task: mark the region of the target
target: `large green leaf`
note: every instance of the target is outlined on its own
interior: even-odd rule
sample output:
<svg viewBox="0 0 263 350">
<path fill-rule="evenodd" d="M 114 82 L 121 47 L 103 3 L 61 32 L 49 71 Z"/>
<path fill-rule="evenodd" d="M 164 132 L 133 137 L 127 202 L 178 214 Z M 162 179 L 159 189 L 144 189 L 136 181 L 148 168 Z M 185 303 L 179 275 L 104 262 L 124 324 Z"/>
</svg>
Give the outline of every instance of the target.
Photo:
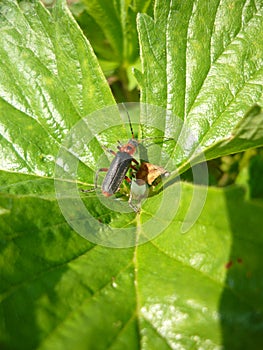
<svg viewBox="0 0 263 350">
<path fill-rule="evenodd" d="M 206 195 L 206 188 L 176 183 L 161 193 L 148 199 L 144 205 L 141 215 L 115 213 L 99 204 L 93 193 L 82 197 L 83 202 L 99 222 L 110 223 L 112 227 L 135 228 L 139 234 L 151 234 L 142 229 L 150 217 L 157 227 L 166 227 L 162 234 L 147 244 L 127 249 L 111 249 L 90 243 L 79 236 L 66 222 L 57 203 L 53 183 L 55 161 L 63 140 L 76 123 L 97 109 L 111 105 L 114 101 L 91 48 L 62 1 L 58 1 L 51 15 L 37 2 L 18 2 L 6 0 L 0 4 L 0 108 L 1 138 L 0 211 L 0 347 L 4 349 L 73 349 L 136 349 L 197 348 L 214 349 L 221 346 L 233 349 L 260 349 L 263 345 L 262 285 L 261 270 L 262 232 L 262 205 L 243 202 L 243 193 L 239 189 L 225 190 L 210 189 L 202 215 L 186 234 L 181 233 L 194 192 L 201 197 Z M 181 118 L 176 108 L 177 104 L 183 106 L 184 95 L 168 104 L 167 86 L 181 92 L 181 84 L 172 86 L 160 75 L 166 71 L 161 54 L 167 45 L 161 38 L 188 29 L 179 19 L 187 18 L 183 2 L 181 12 L 168 10 L 160 1 L 156 8 L 156 21 L 161 23 L 158 28 L 145 27 L 150 35 L 157 34 L 149 46 L 140 29 L 142 48 L 159 51 L 155 60 L 143 53 L 144 73 L 148 78 L 142 90 L 143 101 L 166 106 Z M 102 152 L 96 140 L 85 156 L 85 164 L 79 160 L 78 175 L 81 180 L 92 183 L 96 160 Z M 256 107 L 256 113 L 250 112 L 242 122 L 242 116 L 230 125 L 226 133 L 211 142 L 209 148 L 232 135 L 234 140 L 248 134 L 247 121 L 254 116 L 259 119 L 260 113 Z M 242 19 L 254 21 L 260 14 L 260 6 L 256 17 L 256 8 L 252 4 L 244 8 Z M 204 1 L 194 2 L 193 18 L 200 24 L 199 16 L 209 22 L 211 13 L 202 14 L 197 5 L 205 5 Z M 119 128 L 108 132 L 103 140 L 107 146 L 123 136 Z M 177 198 L 179 205 L 177 214 L 168 221 L 170 206 L 176 201 L 168 196 L 178 192 L 181 196 Z M 235 17 L 231 16 L 227 32 L 231 43 L 237 33 Z M 228 39 L 219 35 L 213 50 L 215 56 L 220 57 L 220 41 L 226 45 Z M 174 119 L 168 116 L 159 122 L 166 122 L 172 132 Z M 154 215 L 156 210 L 163 202 L 163 198 L 167 198 L 160 216 Z M 259 99 L 251 98 L 242 112 Z M 165 69 L 155 72 L 152 68 L 156 64 Z M 180 152 L 171 149 L 174 161 Z M 176 32 L 172 26 L 166 34 L 167 23 L 176 26 Z M 102 124 L 104 119 L 94 119 L 93 123 Z M 224 3 L 220 2 L 220 13 L 224 13 Z M 196 85 L 202 85 L 196 72 Z M 200 118 L 200 136 L 204 132 Z M 256 145 L 257 136 L 248 147 Z M 140 17 L 150 22 L 155 25 L 149 17 Z M 192 126 L 199 125 L 194 117 Z M 185 78 L 176 71 L 179 80 Z M 222 25 L 219 17 L 215 23 Z M 169 41 L 174 50 L 177 46 Z M 192 147 L 187 154 L 192 154 Z"/>
<path fill-rule="evenodd" d="M 245 203 L 242 198 L 243 192 L 236 189 L 228 190 L 209 190 L 206 206 L 196 225 L 185 235 L 180 234 L 180 221 L 184 220 L 184 211 L 191 200 L 193 187 L 185 184 L 180 209 L 176 218 L 162 235 L 150 242 L 135 249 L 111 249 L 93 245 L 75 234 L 65 222 L 55 200 L 29 195 L 20 196 L 2 195 L 0 199 L 1 247 L 0 341 L 2 348 L 17 349 L 41 348 L 72 349 L 140 348 L 149 349 L 196 348 L 215 349 L 221 345 L 233 349 L 260 349 L 263 345 L 263 307 L 262 292 L 263 282 L 261 270 L 262 256 L 262 206 Z"/>
<path fill-rule="evenodd" d="M 139 15 L 138 24 L 143 72 L 135 72 L 142 88 L 141 97 L 142 102 L 149 104 L 158 104 L 183 120 L 184 124 L 176 124 L 174 118 L 168 118 L 164 121 L 167 137 L 171 134 L 175 127 L 182 130 L 180 145 L 173 152 L 173 157 L 177 159 L 177 164 L 185 164 L 190 156 L 196 155 L 196 148 L 208 153 L 209 158 L 218 157 L 226 153 L 221 147 L 213 146 L 217 143 L 224 142 L 231 138 L 237 126 L 242 122 L 242 118 L 247 118 L 246 114 L 254 103 L 262 104 L 263 61 L 263 41 L 258 39 L 263 35 L 263 5 L 261 0 L 249 4 L 245 1 L 215 1 L 211 2 L 190 0 L 185 2 L 174 0 L 164 2 L 156 0 L 154 19 L 144 14 Z M 263 118 L 259 117 L 254 119 L 250 134 L 244 135 L 242 141 L 236 143 L 231 152 L 237 152 L 248 148 L 262 145 L 262 128 Z M 254 129 L 258 129 L 256 140 L 251 141 L 250 137 Z M 191 145 L 189 141 L 189 129 L 192 134 Z M 208 148 L 213 148 L 213 153 L 206 152 Z M 249 120 L 256 113 L 252 113 Z M 248 120 L 243 123 L 248 125 Z"/>
</svg>

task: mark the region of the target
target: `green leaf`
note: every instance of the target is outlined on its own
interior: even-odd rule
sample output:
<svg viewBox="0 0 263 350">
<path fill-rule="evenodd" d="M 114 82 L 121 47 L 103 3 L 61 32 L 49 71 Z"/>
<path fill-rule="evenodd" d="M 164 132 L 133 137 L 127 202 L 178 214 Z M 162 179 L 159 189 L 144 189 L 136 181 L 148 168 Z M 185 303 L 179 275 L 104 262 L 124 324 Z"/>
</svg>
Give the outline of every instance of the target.
<svg viewBox="0 0 263 350">
<path fill-rule="evenodd" d="M 259 106 L 255 106 L 247 112 L 243 119 L 241 119 L 232 132 L 232 135 L 228 139 L 222 140 L 214 144 L 206 149 L 206 158 L 209 159 L 217 157 L 218 152 L 221 156 L 232 153 L 236 153 L 251 148 L 258 146 L 262 146 L 263 142 L 263 114 Z"/>
<path fill-rule="evenodd" d="M 119 16 L 120 14 L 120 6 L 119 2 L 115 3 L 111 2 L 97 1 L 88 1 L 90 2 L 83 1 L 83 4 L 87 10 L 80 16 L 80 23 L 84 29 L 85 33 L 101 58 L 109 60 L 111 58 L 112 61 L 120 62 L 122 61 L 123 47 L 123 36 L 121 24 Z M 114 57 L 110 57 L 111 54 Z"/>
<path fill-rule="evenodd" d="M 146 200 L 141 215 L 114 212 L 105 208 L 93 194 L 83 197 L 83 202 L 100 225 L 102 220 L 112 228 L 133 229 L 148 239 L 152 229 L 163 228 L 162 234 L 147 244 L 127 249 L 111 249 L 94 244 L 82 238 L 66 223 L 56 199 L 53 183 L 55 159 L 65 137 L 79 121 L 85 121 L 85 116 L 103 107 L 113 105 L 114 101 L 92 49 L 62 1 L 57 1 L 51 15 L 37 2 L 18 2 L 6 0 L 0 4 L 0 123 L 1 127 L 0 222 L 0 347 L 6 349 L 54 348 L 59 349 L 101 349 L 203 348 L 260 349 L 263 345 L 262 334 L 263 326 L 261 262 L 262 250 L 262 205 L 244 202 L 242 190 L 236 189 L 211 189 L 178 183 Z M 140 17 L 149 22 L 148 35 L 157 34 L 149 47 L 145 38 L 141 43 L 151 53 L 161 43 L 163 50 L 168 46 L 161 41 L 170 33 L 166 32 L 167 21 L 172 29 L 178 22 L 178 31 L 187 29 L 184 22 L 190 12 L 198 16 L 198 5 L 206 5 L 200 0 L 192 12 L 186 4 L 181 4 L 185 17 L 176 11 L 171 11 L 159 2 L 156 7 L 156 19 L 159 23 L 160 32 L 150 17 Z M 149 91 L 152 97 L 147 102 L 159 102 L 175 112 L 175 104 L 184 108 L 184 103 L 179 99 L 168 106 L 166 99 L 167 83 L 163 82 L 161 74 L 168 70 L 160 70 L 159 80 L 166 87 L 163 91 L 150 64 L 141 77 L 143 83 L 146 74 L 148 80 L 142 92 L 143 100 Z M 93 185 L 93 169 L 102 151 L 96 139 L 89 149 L 83 148 L 84 158 L 78 157 L 78 178 Z M 191 221 L 189 214 L 194 194 L 201 198 L 207 196 L 207 202 L 200 217 L 187 234 L 181 234 L 183 226 Z M 242 117 L 228 128 L 239 148 L 241 136 L 247 136 L 252 117 L 259 118 L 260 114 L 252 112 L 242 122 Z M 227 21 L 224 17 L 230 39 L 218 35 L 218 42 L 227 45 L 235 38 L 238 26 L 231 26 L 232 18 Z M 105 137 L 106 145 L 124 134 L 119 127 L 109 131 Z M 255 7 L 251 4 L 242 11 L 242 19 L 256 20 Z M 113 115 L 104 115 L 104 119 L 94 119 L 89 122 L 103 127 Z M 174 120 L 165 115 L 161 121 L 172 127 Z M 170 210 L 175 203 L 179 205 L 176 215 L 172 216 Z M 211 143 L 227 140 L 228 132 Z M 220 57 L 219 43 L 213 50 L 215 56 Z M 163 52 L 158 52 L 157 58 L 161 68 Z M 150 57 L 143 57 L 145 66 L 151 62 Z M 66 178 L 55 179 L 67 186 Z M 197 86 L 203 85 L 196 72 Z M 69 191 L 67 200 L 76 200 Z M 224 12 L 224 3 L 220 2 L 220 12 Z M 162 211 L 158 217 L 155 209 L 160 207 Z M 189 85 L 189 91 L 198 91 Z M 77 215 L 75 223 L 83 218 Z M 176 149 L 173 159 L 180 153 Z M 208 23 L 211 14 L 206 12 Z M 158 63 L 152 59 L 153 68 Z M 252 98 L 248 106 L 256 101 Z M 173 85 L 180 91 L 181 86 Z"/>
<path fill-rule="evenodd" d="M 73 232 L 65 222 L 55 200 L 28 195 L 20 196 L 4 195 L 0 196 L 1 253 L 0 257 L 1 275 L 0 342 L 3 348 L 34 348 L 49 349 L 54 346 L 58 349 L 103 349 L 111 347 L 121 349 L 125 346 L 129 349 L 139 349 L 141 343 L 145 349 L 152 349 L 156 343 L 160 349 L 170 349 L 176 346 L 213 349 L 222 346 L 234 349 L 258 349 L 262 347 L 263 311 L 261 267 L 262 255 L 262 206 L 243 202 L 243 192 L 237 189 L 228 190 L 210 189 L 205 207 L 195 226 L 185 236 L 180 233 L 180 226 L 192 197 L 193 186 L 184 184 L 178 215 L 167 229 L 156 239 L 135 249 L 110 249 L 92 245 Z"/>
<path fill-rule="evenodd" d="M 153 329 L 145 330 L 147 344 L 151 344 L 151 337 L 153 333 L 169 348 L 180 346 L 184 348 L 216 348 L 221 344 L 224 348 L 239 349 L 260 348 L 263 340 L 258 329 L 262 329 L 262 297 L 256 290 L 262 283 L 262 279 L 259 275 L 261 262 L 260 254 L 262 235 L 259 227 L 253 226 L 261 220 L 262 206 L 253 205 L 243 202 L 242 191 L 235 190 L 225 191 L 210 189 L 205 207 L 195 227 L 184 236 L 180 236 L 179 232 L 180 219 L 175 222 L 161 235 L 150 244 L 139 248 L 142 258 L 138 275 L 141 282 L 141 289 L 140 304 L 143 315 L 142 325 Z M 183 195 L 181 209 L 186 204 Z M 184 195 L 190 190 L 186 185 Z M 237 213 L 236 207 L 237 203 L 241 203 Z M 146 283 L 141 281 L 148 276 Z M 253 344 L 252 338 L 259 343 Z M 209 221 L 213 224 L 208 228 Z M 249 231 L 251 236 L 246 236 Z"/>
<path fill-rule="evenodd" d="M 138 12 L 146 12 L 149 8 L 153 0 L 141 0 L 137 1 L 125 0 L 112 1 L 96 0 L 81 0 L 86 10 L 79 18 L 87 36 L 90 40 L 97 53 L 99 58 L 117 62 L 121 65 L 128 65 L 135 62 L 138 57 L 138 39 L 136 27 L 136 16 Z M 111 53 L 111 58 L 108 54 Z"/>
<path fill-rule="evenodd" d="M 182 132 L 179 138 L 180 147 L 176 148 L 172 155 L 182 167 L 181 171 L 186 168 L 190 157 L 194 158 L 200 151 L 207 152 L 209 158 L 216 157 L 226 154 L 229 146 L 229 152 L 238 152 L 249 148 L 263 145 L 262 117 L 253 118 L 253 124 L 249 126 L 251 134 L 241 129 L 248 130 L 248 124 L 252 119 L 247 113 L 254 103 L 262 104 L 263 78 L 263 42 L 259 39 L 263 32 L 263 5 L 261 0 L 247 5 L 246 1 L 233 2 L 227 0 L 222 2 L 216 1 L 212 2 L 191 0 L 186 2 L 172 0 L 166 2 L 156 1 L 154 19 L 144 14 L 138 15 L 138 26 L 142 64 L 142 73 L 137 71 L 136 75 L 141 86 L 141 101 L 148 104 L 158 104 L 183 120 L 185 124 L 177 125 L 175 117 L 164 120 L 167 138 L 173 133 L 175 128 Z M 241 133 L 246 142 L 235 142 L 235 146 L 229 145 L 223 149 L 222 143 L 226 144 L 235 132 L 238 125 Z M 257 140 L 250 137 L 255 131 L 257 135 Z M 193 134 L 189 145 L 189 133 Z"/>
<path fill-rule="evenodd" d="M 262 150 L 260 150 L 255 156 L 251 158 L 248 170 L 249 174 L 249 180 L 250 194 L 251 198 L 257 198 L 262 200 L 263 196 L 263 186 L 262 184 L 260 175 L 262 174 L 263 168 L 263 161 Z"/>
<path fill-rule="evenodd" d="M 0 146 L 1 150 L 0 167 L 5 170 L 51 177 L 54 173 L 54 166 L 56 157 L 61 141 L 74 124 L 83 117 L 97 109 L 114 104 L 113 98 L 90 45 L 82 34 L 63 1 L 57 1 L 51 16 L 39 2 L 23 2 L 19 5 L 14 1 L 7 0 L 1 3 L 0 34 L 0 111 L 1 133 Z"/>
<path fill-rule="evenodd" d="M 140 0 L 136 1 L 126 0 L 109 1 L 105 0 L 81 0 L 80 3 L 73 4 L 71 8 L 78 22 L 91 44 L 97 56 L 104 73 L 109 78 L 116 100 L 121 101 L 126 100 L 131 101 L 138 100 L 137 83 L 132 71 L 136 67 L 140 67 L 138 36 L 136 25 L 136 17 L 138 12 L 147 13 L 152 13 L 153 0 Z M 129 93 L 134 89 L 134 93 Z"/>
</svg>

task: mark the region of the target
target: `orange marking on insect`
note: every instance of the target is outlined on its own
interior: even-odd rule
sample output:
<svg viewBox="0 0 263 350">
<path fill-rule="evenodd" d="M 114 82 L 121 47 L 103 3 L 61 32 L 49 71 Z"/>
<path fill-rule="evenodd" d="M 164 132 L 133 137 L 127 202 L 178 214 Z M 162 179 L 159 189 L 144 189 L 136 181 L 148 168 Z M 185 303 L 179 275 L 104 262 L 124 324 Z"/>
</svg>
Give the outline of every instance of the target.
<svg viewBox="0 0 263 350">
<path fill-rule="evenodd" d="M 128 142 L 128 143 L 124 145 L 119 148 L 120 152 L 124 152 L 127 153 L 132 156 L 136 152 L 136 148 L 137 148 L 134 143 L 135 142 Z"/>
</svg>

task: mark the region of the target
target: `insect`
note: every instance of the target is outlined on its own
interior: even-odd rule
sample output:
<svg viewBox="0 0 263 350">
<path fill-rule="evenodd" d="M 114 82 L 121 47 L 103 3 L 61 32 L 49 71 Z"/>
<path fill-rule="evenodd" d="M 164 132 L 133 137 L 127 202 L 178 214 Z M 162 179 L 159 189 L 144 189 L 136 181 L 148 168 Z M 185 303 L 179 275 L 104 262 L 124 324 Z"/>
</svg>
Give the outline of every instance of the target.
<svg viewBox="0 0 263 350">
<path fill-rule="evenodd" d="M 132 182 L 126 175 L 128 169 L 132 167 L 135 171 L 139 163 L 133 156 L 137 150 L 138 142 L 135 138 L 134 133 L 131 122 L 128 112 L 127 112 L 132 138 L 124 145 L 119 144 L 117 147 L 119 152 L 115 152 L 112 150 L 107 150 L 115 156 L 110 165 L 109 168 L 101 168 L 97 170 L 95 178 L 95 189 L 97 188 L 98 178 L 100 172 L 106 172 L 106 175 L 102 183 L 101 190 L 102 188 L 102 194 L 106 197 L 110 197 L 118 191 L 121 184 L 125 178 L 128 182 Z M 82 192 L 90 192 L 94 190 L 94 189 L 90 190 L 82 190 Z M 131 164 L 134 163 L 134 165 Z"/>
<path fill-rule="evenodd" d="M 135 181 L 138 186 L 139 190 L 131 191 L 128 203 L 135 212 L 139 212 L 141 210 L 131 202 L 134 198 L 139 199 L 144 198 L 147 191 L 146 185 L 151 185 L 159 175 L 168 174 L 168 173 L 165 169 L 147 162 L 142 162 L 140 166 L 139 163 L 134 157 L 139 143 L 135 138 L 132 125 L 128 111 L 127 113 L 132 138 L 127 143 L 123 145 L 119 143 L 117 152 L 107 149 L 107 151 L 114 155 L 114 157 L 109 167 L 110 168 L 101 168 L 97 170 L 95 177 L 95 188 L 91 190 L 82 190 L 82 192 L 90 192 L 97 188 L 98 178 L 100 172 L 107 172 L 101 187 L 102 193 L 105 197 L 109 197 L 115 194 L 119 189 L 125 178 L 134 188 L 135 184 L 126 174 L 131 167 L 135 173 Z M 135 194 L 135 191 L 140 192 L 140 196 Z"/>
<path fill-rule="evenodd" d="M 116 153 L 112 151 L 110 152 L 116 156 L 112 161 L 109 168 L 100 168 L 97 173 L 103 171 L 107 171 L 107 172 L 102 184 L 102 194 L 107 197 L 111 196 L 118 191 L 120 186 L 125 178 L 130 183 L 130 179 L 126 175 L 129 168 L 132 167 L 132 161 L 137 165 L 139 164 L 133 156 L 137 148 L 138 142 L 133 138 L 128 141 L 128 143 L 122 146 L 119 145 L 118 148 L 119 151 Z"/>
</svg>

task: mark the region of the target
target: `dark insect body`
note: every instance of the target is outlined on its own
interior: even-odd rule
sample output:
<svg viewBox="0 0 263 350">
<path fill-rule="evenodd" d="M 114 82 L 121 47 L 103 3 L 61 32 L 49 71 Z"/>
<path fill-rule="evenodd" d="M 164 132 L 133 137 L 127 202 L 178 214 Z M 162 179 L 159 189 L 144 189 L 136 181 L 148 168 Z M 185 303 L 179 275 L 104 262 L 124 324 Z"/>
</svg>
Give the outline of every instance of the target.
<svg viewBox="0 0 263 350">
<path fill-rule="evenodd" d="M 103 170 L 107 171 L 107 172 L 102 184 L 102 194 L 107 197 L 108 197 L 114 194 L 118 191 L 121 184 L 125 178 L 129 181 L 126 177 L 127 170 L 132 166 L 132 162 L 139 164 L 133 157 L 134 154 L 138 145 L 137 141 L 133 139 L 130 139 L 127 144 L 118 147 L 119 151 L 115 153 L 115 157 L 112 161 L 110 165 L 109 169 L 99 169 L 99 171 L 103 171 Z"/>
<path fill-rule="evenodd" d="M 138 162 L 133 156 L 137 149 L 138 145 L 138 141 L 134 139 L 134 134 L 130 118 L 128 112 L 127 112 L 132 138 L 126 144 L 118 146 L 118 153 L 111 150 L 107 150 L 115 156 L 108 168 L 101 168 L 97 170 L 95 178 L 95 189 L 97 188 L 98 178 L 100 172 L 106 172 L 106 175 L 103 181 L 102 186 L 102 193 L 105 197 L 109 197 L 115 194 L 119 190 L 120 186 L 125 178 L 131 184 L 131 180 L 126 175 L 126 174 L 130 168 L 137 170 Z M 94 189 L 90 190 L 81 190 L 84 192 L 90 192 L 94 190 Z M 136 165 L 132 165 L 133 162 Z"/>
</svg>

